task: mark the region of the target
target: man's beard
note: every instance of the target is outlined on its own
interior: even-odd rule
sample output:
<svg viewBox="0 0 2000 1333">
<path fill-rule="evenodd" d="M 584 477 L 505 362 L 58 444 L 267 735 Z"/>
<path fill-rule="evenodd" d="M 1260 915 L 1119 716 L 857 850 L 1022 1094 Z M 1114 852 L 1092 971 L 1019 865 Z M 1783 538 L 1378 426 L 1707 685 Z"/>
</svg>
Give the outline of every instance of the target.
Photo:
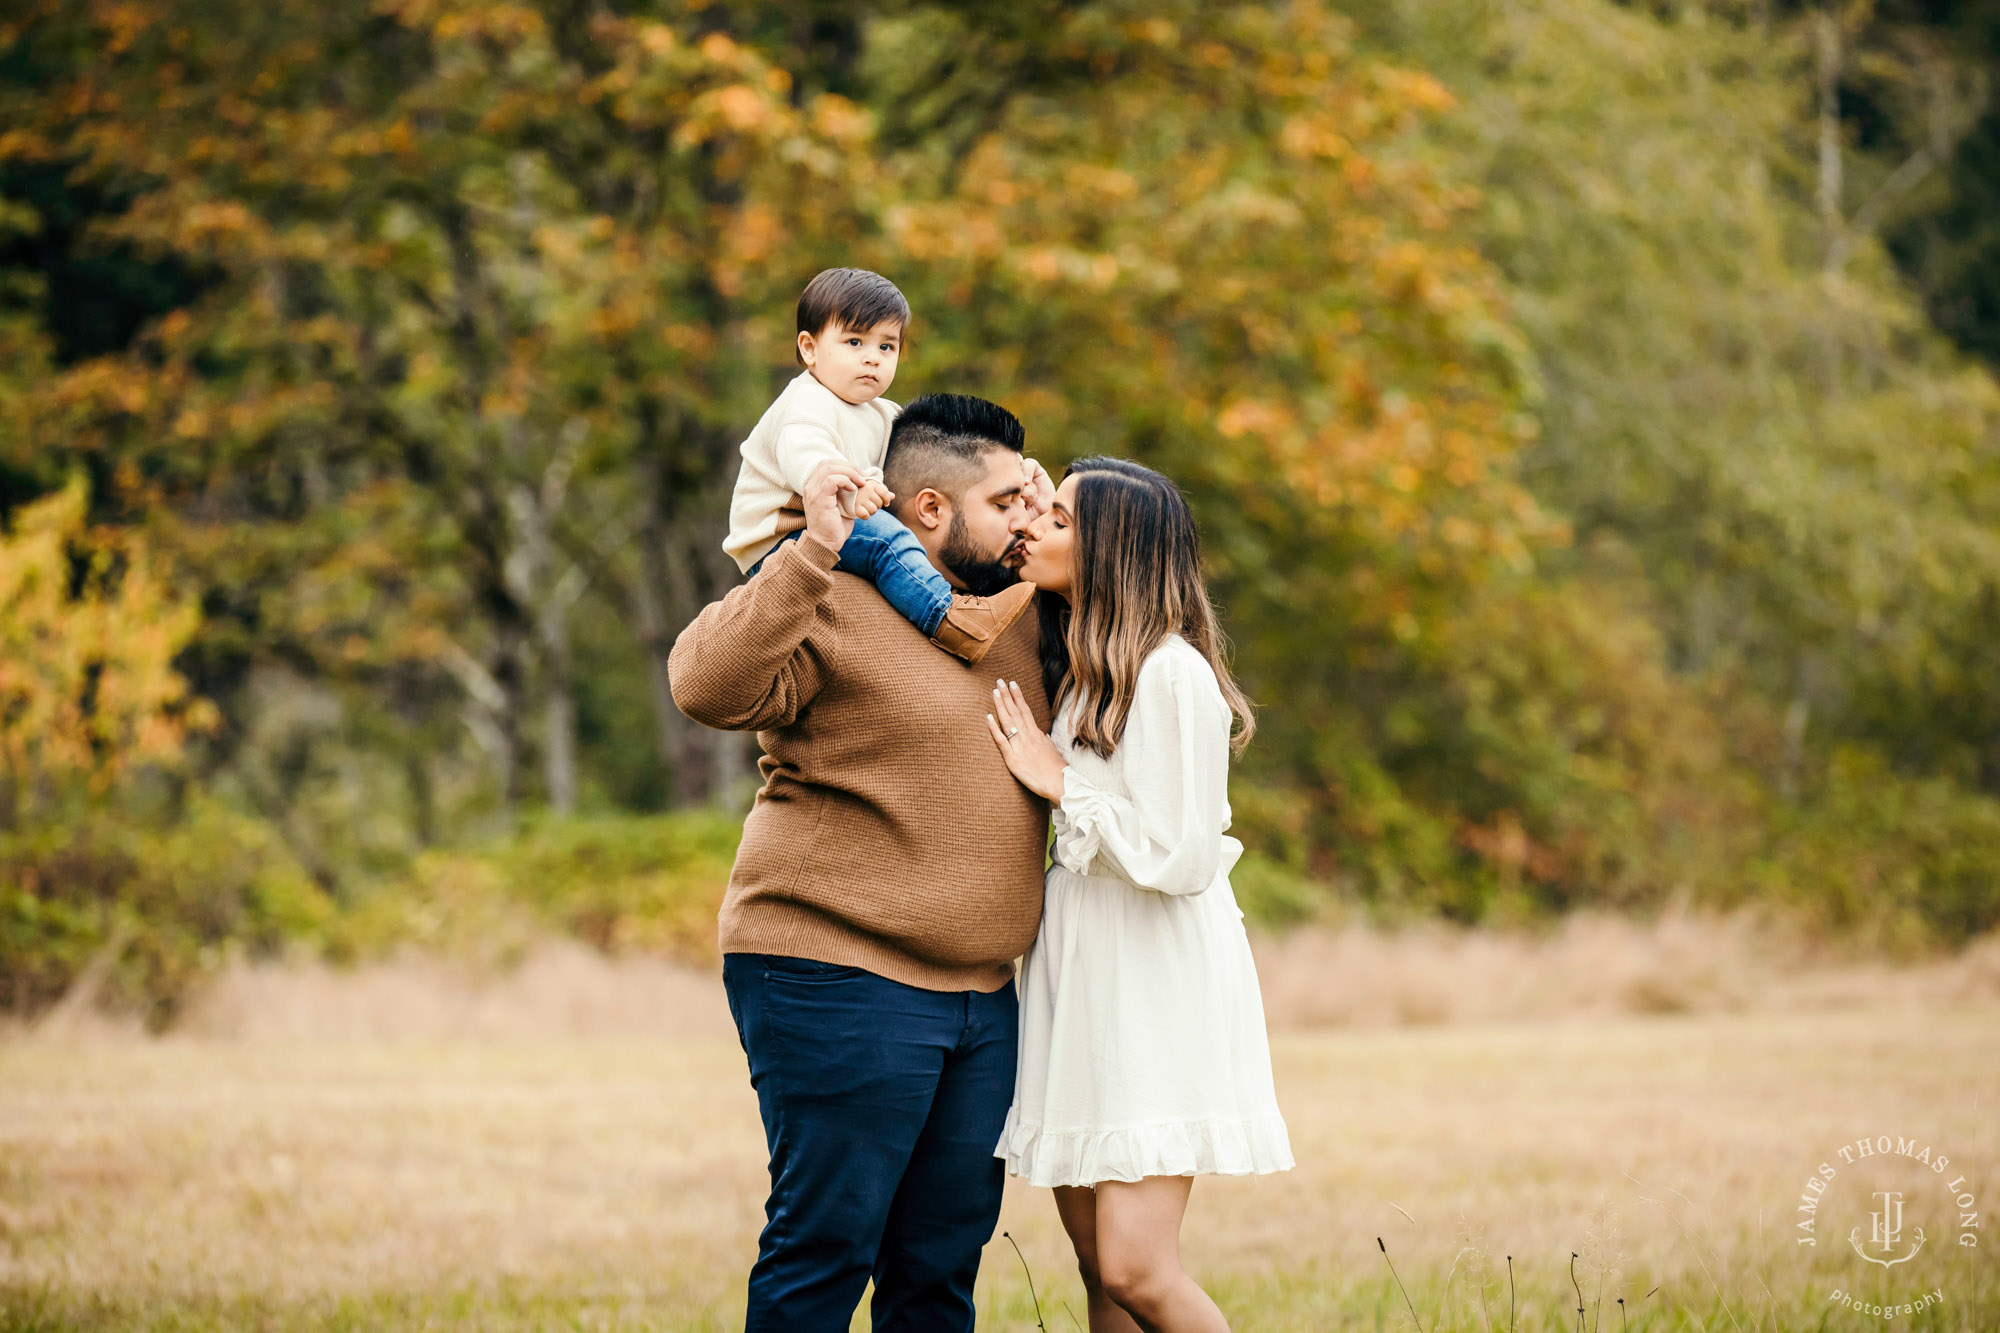
<svg viewBox="0 0 2000 1333">
<path fill-rule="evenodd" d="M 1004 562 L 1023 542 L 1014 536 L 996 559 L 975 544 L 959 510 L 955 509 L 939 559 L 965 586 L 970 593 L 979 596 L 991 596 L 1019 581 L 1019 572 Z"/>
</svg>

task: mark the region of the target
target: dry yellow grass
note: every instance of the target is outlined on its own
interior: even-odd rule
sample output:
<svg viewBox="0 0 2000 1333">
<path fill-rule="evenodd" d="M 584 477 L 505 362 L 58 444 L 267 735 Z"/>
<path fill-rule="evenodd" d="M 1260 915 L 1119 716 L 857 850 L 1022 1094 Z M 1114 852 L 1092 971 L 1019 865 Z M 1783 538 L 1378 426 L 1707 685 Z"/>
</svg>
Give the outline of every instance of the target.
<svg viewBox="0 0 2000 1333">
<path fill-rule="evenodd" d="M 481 983 L 414 961 L 359 976 L 256 972 L 229 981 L 183 1033 L 155 1041 L 112 1032 L 19 1035 L 0 1044 L 0 1328 L 98 1326 L 727 1327 L 738 1318 L 764 1192 L 762 1132 L 713 979 L 644 963 L 612 965 L 557 949 L 515 976 Z M 1603 1268 L 1602 1328 L 1617 1328 L 1615 1297 L 1631 1298 L 1634 1327 L 1816 1327 L 1829 1283 L 1862 1264 L 1824 1249 L 1802 1258 L 1790 1235 L 1799 1182 L 1838 1146 L 1866 1133 L 1914 1134 L 1951 1152 L 1987 1208 L 2000 1181 L 2000 1012 L 1982 956 L 1915 972 L 1796 970 L 1791 984 L 1731 987 L 1727 1006 L 1677 1001 L 1666 1016 L 1618 1012 L 1624 1001 L 1560 1022 L 1532 995 L 1573 982 L 1525 983 L 1514 973 L 1576 943 L 1487 943 L 1340 937 L 1265 953 L 1266 982 L 1287 1012 L 1273 1043 L 1279 1088 L 1301 1167 L 1280 1178 L 1202 1181 L 1187 1226 L 1187 1262 L 1215 1285 L 1242 1328 L 1410 1327 L 1374 1242 L 1383 1235 L 1428 1327 L 1484 1328 L 1467 1274 L 1485 1253 L 1504 1309 L 1503 1255 L 1513 1254 L 1523 1302 L 1519 1328 L 1570 1327 L 1570 1252 L 1589 1291 Z M 1080 1304 L 1047 1194 L 1011 1187 L 1001 1223 L 1024 1247 L 1055 1329 Z M 1938 1329 L 2000 1327 L 1990 1248 L 1958 1253 L 1942 1240 L 1931 1255 L 1950 1306 Z M 1414 1016 L 1429 1026 L 1369 1026 L 1390 1012 L 1342 1005 L 1329 959 L 1383 984 L 1427 968 L 1443 1001 Z M 982 1328 L 1034 1327 L 1014 1253 L 997 1236 L 981 1275 Z M 1457 1022 L 1467 989 L 1516 997 L 1509 1022 Z M 1306 1006 L 1308 963 L 1337 997 Z M 1293 1018 L 1348 1014 L 1347 1028 L 1300 1028 Z M 1826 1328 L 1877 1327 L 1881 1321 L 1836 1310 Z"/>
</svg>

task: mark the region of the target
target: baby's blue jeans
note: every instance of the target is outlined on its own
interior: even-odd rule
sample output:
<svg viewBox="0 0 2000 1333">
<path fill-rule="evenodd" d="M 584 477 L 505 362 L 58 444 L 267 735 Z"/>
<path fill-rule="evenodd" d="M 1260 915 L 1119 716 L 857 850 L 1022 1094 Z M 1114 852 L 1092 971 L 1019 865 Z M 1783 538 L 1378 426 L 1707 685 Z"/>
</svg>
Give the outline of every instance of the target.
<svg viewBox="0 0 2000 1333">
<path fill-rule="evenodd" d="M 898 612 L 929 637 L 934 635 L 952 605 L 953 588 L 930 562 L 925 550 L 911 531 L 885 509 L 855 522 L 853 531 L 841 548 L 836 569 L 868 579 Z M 770 557 L 769 553 L 748 571 L 753 576 Z M 779 542 L 797 539 L 803 533 L 794 531 Z"/>
</svg>

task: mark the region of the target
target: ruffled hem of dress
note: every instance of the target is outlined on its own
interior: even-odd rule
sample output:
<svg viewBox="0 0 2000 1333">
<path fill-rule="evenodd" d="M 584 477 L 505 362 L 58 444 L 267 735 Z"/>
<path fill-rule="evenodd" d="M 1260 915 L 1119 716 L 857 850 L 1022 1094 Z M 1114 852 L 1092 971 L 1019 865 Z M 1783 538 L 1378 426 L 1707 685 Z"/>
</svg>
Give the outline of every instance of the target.
<svg viewBox="0 0 2000 1333">
<path fill-rule="evenodd" d="M 1051 1133 L 1010 1121 L 994 1154 L 1005 1159 L 1010 1173 L 1038 1187 L 1093 1185 L 1105 1181 L 1133 1182 L 1148 1176 L 1269 1174 L 1290 1169 L 1295 1165 L 1282 1116 L 1274 1115 L 1161 1123 L 1104 1130 Z"/>
</svg>

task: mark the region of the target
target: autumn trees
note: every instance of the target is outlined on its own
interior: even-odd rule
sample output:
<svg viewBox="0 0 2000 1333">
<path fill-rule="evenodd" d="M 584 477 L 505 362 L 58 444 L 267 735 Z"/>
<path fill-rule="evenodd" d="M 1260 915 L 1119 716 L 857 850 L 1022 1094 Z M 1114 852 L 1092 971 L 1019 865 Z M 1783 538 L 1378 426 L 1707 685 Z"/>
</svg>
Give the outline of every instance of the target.
<svg viewBox="0 0 2000 1333">
<path fill-rule="evenodd" d="M 28 89 L 9 155 L 134 198 L 105 236 L 218 277 L 204 298 L 162 320 L 126 355 L 81 364 L 39 395 L 47 414 L 25 447 L 129 459 L 157 494 L 133 498 L 185 524 L 183 549 L 233 604 L 210 607 L 310 675 L 394 696 L 402 678 L 432 707 L 435 681 L 450 680 L 505 804 L 534 787 L 560 810 L 574 807 L 578 785 L 569 620 L 585 587 L 631 614 L 657 682 L 670 633 L 721 587 L 724 564 L 714 550 L 737 420 L 764 388 L 748 370 L 770 358 L 761 337 L 781 314 L 805 243 L 825 244 L 856 225 L 847 201 L 863 117 L 834 98 L 794 107 L 786 73 L 722 31 L 557 7 L 416 4 L 339 12 L 305 5 L 130 7 L 93 16 L 107 48 L 60 89 Z M 653 727 L 686 800 L 708 790 L 696 743 L 669 707 Z M 75 19 L 52 6 L 28 43 Z"/>
<path fill-rule="evenodd" d="M 517 810 L 645 809 L 741 798 L 749 754 L 670 707 L 664 654 L 678 628 L 736 577 L 718 549 L 739 439 L 789 370 L 791 302 L 818 267 L 862 263 L 894 276 L 917 311 L 900 389 L 982 391 L 1012 406 L 1050 462 L 1101 451 L 1143 458 L 1183 480 L 1204 524 L 1241 671 L 1268 721 L 1236 787 L 1239 825 L 1283 874 L 1465 918 L 1552 903 L 1740 897 L 1869 864 L 1844 890 L 1860 920 L 1877 881 L 1921 919 L 1927 884 L 1965 879 L 1935 847 L 1977 844 L 1990 806 L 1960 724 L 1990 725 L 1994 390 L 1932 340 L 1865 240 L 1831 281 L 1814 246 L 1804 49 L 1781 15 L 1776 39 L 1580 0 L 1509 7 L 1006 3 L 834 6 L 388 0 L 368 6 L 234 0 L 31 1 L 0 29 L 0 513 L 64 496 L 70 523 L 144 552 L 187 714 L 214 707 L 174 791 L 254 824 L 318 892 L 351 899 L 394 880 L 418 849 L 502 830 Z M 1871 781 L 1929 820 L 1922 848 L 1851 813 Z M 1950 930 L 1991 920 L 1976 902 Z"/>
</svg>

